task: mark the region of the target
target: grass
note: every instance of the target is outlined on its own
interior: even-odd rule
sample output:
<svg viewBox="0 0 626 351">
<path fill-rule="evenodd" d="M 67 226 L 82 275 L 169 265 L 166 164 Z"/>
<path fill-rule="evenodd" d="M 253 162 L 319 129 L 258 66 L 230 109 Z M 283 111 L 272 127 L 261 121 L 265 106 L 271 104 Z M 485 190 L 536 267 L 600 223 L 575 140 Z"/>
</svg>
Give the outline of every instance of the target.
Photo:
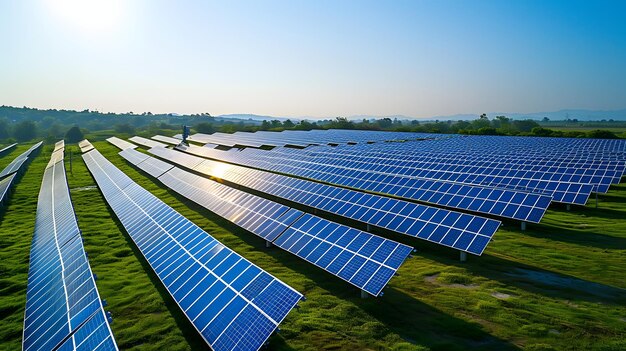
<svg viewBox="0 0 626 351">
<path fill-rule="evenodd" d="M 529 225 L 526 232 L 519 231 L 519 223 L 506 222 L 482 257 L 471 256 L 466 263 L 459 262 L 458 253 L 400 235 L 390 237 L 418 248 L 418 252 L 403 265 L 380 298 L 360 299 L 357 289 L 292 255 L 277 248 L 266 249 L 263 241 L 166 189 L 147 175 L 136 170 L 117 155 L 117 149 L 106 142 L 95 142 L 96 148 L 137 182 L 231 248 L 304 294 L 308 298 L 280 325 L 281 331 L 270 339 L 270 350 L 323 350 L 356 349 L 383 350 L 516 350 L 621 350 L 626 348 L 626 258 L 626 185 L 613 186 L 609 194 L 600 197 L 599 209 L 589 206 L 568 211 L 553 205 L 540 225 Z M 120 348 L 130 350 L 193 350 L 207 348 L 176 306 L 106 205 L 80 157 L 74 156 L 71 174 L 67 163 L 69 186 L 92 269 L 98 276 L 98 288 L 114 318 L 112 328 Z M 44 168 L 51 151 L 48 145 L 31 165 L 14 192 L 12 201 L 0 222 L 0 349 L 19 350 L 30 243 L 36 207 L 36 197 Z M 70 146 L 76 156 L 79 148 Z"/>
</svg>

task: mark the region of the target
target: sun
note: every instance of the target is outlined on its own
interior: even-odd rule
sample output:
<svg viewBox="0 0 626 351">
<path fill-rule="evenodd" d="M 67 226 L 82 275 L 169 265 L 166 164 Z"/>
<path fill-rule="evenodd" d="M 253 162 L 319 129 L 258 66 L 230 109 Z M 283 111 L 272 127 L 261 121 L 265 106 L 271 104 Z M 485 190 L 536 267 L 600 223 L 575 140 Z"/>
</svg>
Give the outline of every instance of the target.
<svg viewBox="0 0 626 351">
<path fill-rule="evenodd" d="M 92 32 L 106 32 L 115 30 L 125 12 L 125 4 L 124 0 L 46 0 L 47 4 L 51 12 L 67 24 L 77 29 Z"/>
</svg>

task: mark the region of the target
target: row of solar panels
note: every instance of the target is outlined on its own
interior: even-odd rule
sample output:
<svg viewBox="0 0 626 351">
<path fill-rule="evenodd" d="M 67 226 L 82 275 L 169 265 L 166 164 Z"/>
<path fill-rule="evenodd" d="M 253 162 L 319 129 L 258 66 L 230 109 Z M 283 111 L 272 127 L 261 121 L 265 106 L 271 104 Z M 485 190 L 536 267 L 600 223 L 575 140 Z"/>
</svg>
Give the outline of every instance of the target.
<svg viewBox="0 0 626 351">
<path fill-rule="evenodd" d="M 365 291 L 375 296 L 381 295 L 382 290 L 412 250 L 411 247 L 309 214 L 272 201 L 219 183 L 174 167 L 170 164 L 154 158 L 133 149 L 126 149 L 120 152 L 120 156 L 147 173 L 157 178 L 168 187 L 231 222 L 264 239 L 314 264 Z M 307 223 L 311 225 L 305 230 L 294 232 L 294 228 L 300 228 Z M 292 237 L 292 241 L 285 241 L 283 234 Z M 306 241 L 310 246 L 308 250 L 302 249 Z M 318 251 L 312 252 L 313 247 Z"/>
<path fill-rule="evenodd" d="M 381 174 L 353 171 L 338 174 L 328 171 L 315 171 L 298 166 L 299 161 L 276 157 L 271 161 L 257 160 L 253 157 L 247 158 L 251 154 L 262 154 L 268 151 L 241 152 L 225 151 L 203 147 L 190 146 L 186 148 L 181 146 L 181 150 L 203 157 L 285 174 L 294 175 L 341 186 L 378 193 L 389 194 L 403 198 L 421 201 L 456 209 L 467 210 L 502 217 L 537 223 L 541 220 L 551 201 L 551 196 L 507 189 L 500 189 L 437 181 L 413 179 L 408 177 L 392 176 Z M 295 183 L 290 188 L 304 188 L 319 187 L 327 189 L 340 189 L 329 185 L 323 185 L 318 182 L 300 180 L 287 176 L 279 176 L 278 179 L 283 183 Z M 179 156 L 175 159 L 189 168 L 194 169 L 203 160 Z M 270 177 L 274 173 L 258 171 L 257 176 L 263 178 Z M 361 193 L 353 190 L 343 189 L 347 196 Z M 338 190 L 328 191 L 335 194 Z"/>
<path fill-rule="evenodd" d="M 293 146 L 306 147 L 310 145 L 321 145 L 328 144 L 335 145 L 348 143 L 352 144 L 359 143 L 368 143 L 401 140 L 411 140 L 436 137 L 442 137 L 438 134 L 399 132 L 363 131 L 345 130 L 335 130 L 328 130 L 294 131 L 290 130 L 280 132 L 259 131 L 252 133 L 248 132 L 222 133 L 205 134 L 199 133 L 191 135 L 189 140 L 194 142 L 207 143 L 232 147 L 236 145 L 257 147 L 268 146 L 284 146 L 289 145 Z"/>
<path fill-rule="evenodd" d="M 118 350 L 109 325 L 110 317 L 106 314 L 96 287 L 94 276 L 89 265 L 74 212 L 67 183 L 63 159 L 64 143 L 56 143 L 49 165 L 45 169 L 38 199 L 36 219 L 30 255 L 22 347 L 27 351 L 70 350 Z"/>
<path fill-rule="evenodd" d="M 239 153 L 226 153 L 229 162 L 244 159 L 251 165 L 261 168 L 271 167 L 273 171 L 299 175 L 333 183 L 338 182 L 345 186 L 362 181 L 378 181 L 381 185 L 367 184 L 368 190 L 375 191 L 385 190 L 380 187 L 392 184 L 409 184 L 410 188 L 431 189 L 433 185 L 437 187 L 457 185 L 487 188 L 500 188 L 515 191 L 523 191 L 544 194 L 551 197 L 557 202 L 585 204 L 595 185 L 591 183 L 580 183 L 585 180 L 579 177 L 578 182 L 545 179 L 540 172 L 518 172 L 514 166 L 510 170 L 490 172 L 486 167 L 474 173 L 466 173 L 427 169 L 415 169 L 412 162 L 402 161 L 401 167 L 397 167 L 385 161 L 383 156 L 374 161 L 360 161 L 358 156 L 342 158 L 336 155 L 310 155 L 306 149 L 301 153 L 274 150 L 261 153 L 252 149 L 247 149 Z M 419 193 L 416 200 L 429 202 L 433 201 Z M 435 167 L 432 162 L 429 167 Z M 610 185 L 611 178 L 607 178 Z"/>
<path fill-rule="evenodd" d="M 495 220 L 427 206 L 373 194 L 369 194 L 333 186 L 209 160 L 158 146 L 150 149 L 151 153 L 176 164 L 211 177 L 222 179 L 247 188 L 294 203 L 302 204 L 317 210 L 325 211 L 369 225 L 375 226 L 479 255 L 480 255 L 501 223 Z M 136 165 L 149 157 L 139 152 L 131 152 L 132 148 L 128 148 L 121 154 Z M 519 201 L 507 204 L 506 211 L 520 213 L 526 209 Z M 206 148 L 193 146 L 179 148 L 189 153 L 202 156 Z M 134 137 L 134 141 L 146 146 L 145 140 L 139 137 Z M 531 218 L 536 214 L 528 211 L 523 218 Z M 547 198 L 544 205 L 550 203 Z"/>
<path fill-rule="evenodd" d="M 402 159 L 402 153 L 376 151 L 376 155 L 368 158 L 366 153 L 370 147 L 362 146 L 330 148 L 319 147 L 301 150 L 281 148 L 268 151 L 264 150 L 246 149 L 240 152 L 225 152 L 211 148 L 213 158 L 225 161 L 273 171 L 370 191 L 381 192 L 422 201 L 463 209 L 472 210 L 462 204 L 452 203 L 442 203 L 437 197 L 433 197 L 429 190 L 449 187 L 468 186 L 483 188 L 496 188 L 520 192 L 530 192 L 552 197 L 552 201 L 577 204 L 585 204 L 592 191 L 606 191 L 611 183 L 620 177 L 621 171 L 572 170 L 565 173 L 553 173 L 546 177 L 547 172 L 535 171 L 518 171 L 518 165 L 511 165 L 510 169 L 480 167 L 471 172 L 455 170 L 442 170 L 439 164 L 432 162 L 424 162 L 421 169 L 414 161 L 393 159 L 390 154 Z M 398 143 L 400 148 L 409 148 L 413 145 L 434 142 L 430 141 Z M 396 146 L 385 145 L 371 150 L 392 148 Z M 405 157 L 409 158 L 414 154 L 407 149 Z M 457 161 L 461 167 L 466 160 L 461 158 Z M 399 189 L 397 185 L 404 185 L 407 190 Z"/>
<path fill-rule="evenodd" d="M 180 308 L 213 350 L 257 350 L 262 346 L 278 325 L 302 298 L 301 294 L 222 244 L 146 190 L 138 185 L 94 149 L 83 155 L 86 165 L 95 179 L 106 200 L 149 264 Z"/>
<path fill-rule="evenodd" d="M 6 202 L 10 194 L 10 191 L 20 175 L 26 168 L 36 152 L 38 151 L 42 144 L 40 141 L 39 143 L 35 144 L 14 159 L 0 172 L 0 204 Z M 17 144 L 12 144 L 0 150 L 0 157 L 5 155 L 9 152 L 14 149 Z"/>
<path fill-rule="evenodd" d="M 312 148 L 307 150 L 307 155 L 318 157 L 331 157 L 338 160 L 357 160 L 369 165 L 384 166 L 392 169 L 402 167 L 408 175 L 419 177 L 426 177 L 423 171 L 444 171 L 466 175 L 507 176 L 523 179 L 532 179 L 551 180 L 563 182 L 607 185 L 618 182 L 624 172 L 626 167 L 623 161 L 597 159 L 593 160 L 582 160 L 574 158 L 549 159 L 529 156 L 527 153 L 511 155 L 498 155 L 486 156 L 481 153 L 470 153 L 463 151 L 429 150 L 423 145 L 437 144 L 441 141 L 432 141 L 425 143 L 405 143 L 396 147 L 385 145 L 375 148 L 359 146 L 351 148 L 339 147 L 332 150 L 325 148 Z M 298 150 L 290 153 L 301 154 Z M 607 191 L 607 187 L 599 191 Z"/>
<path fill-rule="evenodd" d="M 482 253 L 493 235 L 498 229 L 500 222 L 482 217 L 445 210 L 373 194 L 369 194 L 313 182 L 204 159 L 165 148 L 151 148 L 150 152 L 160 157 L 192 170 L 208 176 L 221 179 L 275 197 L 354 220 L 366 224 L 386 229 L 478 255 Z M 201 151 L 199 147 L 190 147 L 185 149 L 190 152 Z"/>
</svg>

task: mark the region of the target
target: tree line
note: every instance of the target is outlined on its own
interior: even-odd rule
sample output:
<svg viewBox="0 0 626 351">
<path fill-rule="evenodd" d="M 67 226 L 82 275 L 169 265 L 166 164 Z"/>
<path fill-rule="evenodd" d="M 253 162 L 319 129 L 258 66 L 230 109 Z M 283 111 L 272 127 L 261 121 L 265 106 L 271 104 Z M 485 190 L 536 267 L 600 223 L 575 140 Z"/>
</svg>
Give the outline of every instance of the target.
<svg viewBox="0 0 626 351">
<path fill-rule="evenodd" d="M 69 142 L 79 141 L 87 133 L 102 131 L 111 131 L 121 135 L 132 135 L 137 134 L 150 135 L 167 133 L 171 134 L 180 132 L 182 125 L 191 125 L 193 132 L 210 134 L 216 132 L 232 133 L 239 131 L 255 132 L 260 130 L 269 131 L 327 129 L 342 129 L 369 130 L 478 135 L 511 135 L 547 137 L 562 137 L 619 138 L 612 132 L 607 130 L 577 131 L 563 131 L 547 128 L 535 120 L 514 120 L 505 116 L 500 116 L 490 119 L 484 114 L 475 120 L 437 121 L 400 120 L 388 118 L 353 120 L 342 117 L 317 121 L 267 120 L 259 121 L 250 119 L 242 120 L 212 117 L 209 113 L 187 115 L 153 114 L 149 112 L 138 114 L 132 112 L 119 114 L 94 111 L 46 110 L 0 106 L 0 140 L 7 142 L 16 141 L 21 142 L 36 139 L 45 139 L 50 142 L 64 138 Z"/>
</svg>

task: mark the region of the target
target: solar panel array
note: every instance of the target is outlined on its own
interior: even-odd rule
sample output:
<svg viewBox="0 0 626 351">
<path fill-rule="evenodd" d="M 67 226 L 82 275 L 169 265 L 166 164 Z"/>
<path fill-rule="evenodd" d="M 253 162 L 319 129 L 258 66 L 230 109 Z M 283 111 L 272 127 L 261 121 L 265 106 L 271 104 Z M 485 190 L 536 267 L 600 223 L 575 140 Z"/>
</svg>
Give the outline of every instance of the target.
<svg viewBox="0 0 626 351">
<path fill-rule="evenodd" d="M 593 189 L 593 184 L 562 182 L 546 179 L 521 178 L 507 171 L 500 171 L 500 175 L 492 176 L 484 169 L 479 169 L 474 173 L 463 173 L 432 169 L 415 169 L 414 163 L 406 154 L 401 160 L 393 161 L 389 160 L 391 153 L 381 153 L 372 159 L 361 161 L 364 151 L 355 154 L 353 150 L 337 148 L 331 155 L 319 155 L 309 151 L 301 152 L 283 149 L 264 154 L 249 150 L 238 153 L 228 153 L 232 161 L 242 158 L 259 167 L 264 167 L 279 172 L 287 172 L 297 175 L 349 186 L 364 187 L 368 190 L 386 192 L 391 190 L 393 195 L 412 198 L 419 201 L 438 203 L 438 197 L 433 195 L 433 190 L 437 191 L 443 187 L 461 186 L 464 190 L 457 194 L 462 196 L 470 193 L 471 189 L 490 189 L 497 188 L 503 191 L 528 194 L 535 193 L 534 200 L 537 196 L 552 197 L 554 201 L 585 204 Z M 416 192 L 398 190 L 391 185 L 403 184 Z M 466 204 L 457 202 L 450 204 L 440 203 L 443 205 L 467 209 Z M 435 163 L 430 162 L 426 167 L 436 167 Z M 342 155 L 343 151 L 348 151 L 350 155 Z M 532 200 L 525 205 L 532 206 Z M 513 196 L 504 196 L 505 200 Z M 281 160 L 280 165 L 275 162 Z M 462 158 L 459 162 L 465 162 Z"/>
<path fill-rule="evenodd" d="M 384 193 L 406 198 L 444 206 L 456 209 L 467 210 L 508 218 L 537 223 L 541 220 L 550 203 L 551 197 L 544 195 L 512 190 L 480 187 L 455 183 L 419 180 L 406 177 L 394 177 L 382 174 L 370 174 L 353 172 L 349 175 L 337 175 L 332 172 L 310 172 L 304 169 L 293 167 L 294 162 L 286 161 L 277 157 L 271 161 L 257 161 L 253 158 L 248 158 L 248 153 L 242 154 L 238 152 L 227 152 L 199 147 L 190 146 L 177 148 L 192 154 L 262 169 L 270 170 L 348 187 L 380 193 Z"/>
<path fill-rule="evenodd" d="M 82 153 L 88 152 L 89 151 L 94 148 L 93 146 L 88 140 L 84 139 L 78 143 L 78 145 Z"/>
<path fill-rule="evenodd" d="M 412 251 L 411 247 L 314 216 L 264 198 L 259 197 L 174 167 L 157 178 L 168 187 L 229 221 L 268 241 L 275 242 L 278 246 L 315 264 L 375 296 L 379 295 L 400 265 Z M 291 233 L 289 243 L 304 238 L 316 238 L 314 242 L 321 243 L 319 254 L 325 254 L 330 261 L 336 256 L 341 256 L 341 260 L 336 261 L 335 265 L 342 264 L 337 271 L 335 266 L 319 265 L 315 256 L 309 256 L 309 251 L 300 252 L 301 246 L 287 246 L 282 238 L 283 233 L 293 227 L 301 228 L 303 221 L 307 222 L 313 220 L 318 224 Z M 119 154 L 142 170 L 152 157 L 144 158 L 137 150 L 124 150 Z M 362 247 L 369 242 L 367 248 Z M 333 231 L 333 236 L 327 236 Z M 306 252 L 308 256 L 301 256 Z"/>
<path fill-rule="evenodd" d="M 280 132 L 258 131 L 253 133 L 247 132 L 203 134 L 201 133 L 194 134 L 189 137 L 190 141 L 202 143 L 208 143 L 232 147 L 237 146 L 249 146 L 253 147 L 270 146 L 291 146 L 306 147 L 310 145 L 320 145 L 327 144 L 336 145 L 344 143 L 368 143 L 389 141 L 396 140 L 412 140 L 426 138 L 437 138 L 442 136 L 438 134 L 395 132 L 365 131 L 343 130 L 323 130 L 297 131 L 288 130 Z"/>
<path fill-rule="evenodd" d="M 441 135 L 427 138 L 406 137 L 407 142 L 383 143 L 358 143 L 333 147 L 323 146 L 310 146 L 304 149 L 278 147 L 271 150 L 248 149 L 238 150 L 200 149 L 191 147 L 184 151 L 212 159 L 361 190 L 392 195 L 399 197 L 461 210 L 483 213 L 500 217 L 538 223 L 551 202 L 585 205 L 592 192 L 606 193 L 611 185 L 619 182 L 626 171 L 626 141 L 619 140 L 511 137 Z M 218 142 L 225 146 L 243 145 L 253 132 L 228 135 L 235 143 L 220 142 L 201 135 L 196 140 Z M 227 138 L 218 133 L 215 138 Z M 256 147 L 262 144 L 247 143 Z M 365 135 L 370 133 L 353 131 Z"/>
<path fill-rule="evenodd" d="M 418 204 L 378 195 L 365 193 L 252 169 L 199 158 L 170 149 L 160 148 L 152 148 L 149 152 L 182 166 L 212 177 L 218 178 L 274 196 L 361 222 L 401 233 L 477 255 L 481 254 L 500 225 L 499 221 Z M 204 148 L 198 147 L 190 147 L 186 150 L 199 150 Z"/>
<path fill-rule="evenodd" d="M 146 190 L 138 185 L 101 155 L 96 149 L 82 155 L 88 168 L 94 177 L 106 200 L 152 268 L 180 308 L 213 350 L 257 350 L 263 345 L 278 325 L 302 297 L 302 295 L 222 244 Z"/>
<path fill-rule="evenodd" d="M 36 220 L 31 249 L 23 337 L 23 351 L 43 350 L 117 350 L 86 254 L 72 205 L 66 179 L 63 158 L 45 169 L 38 200 Z M 57 151 L 63 149 L 63 145 L 59 145 Z"/>
</svg>

